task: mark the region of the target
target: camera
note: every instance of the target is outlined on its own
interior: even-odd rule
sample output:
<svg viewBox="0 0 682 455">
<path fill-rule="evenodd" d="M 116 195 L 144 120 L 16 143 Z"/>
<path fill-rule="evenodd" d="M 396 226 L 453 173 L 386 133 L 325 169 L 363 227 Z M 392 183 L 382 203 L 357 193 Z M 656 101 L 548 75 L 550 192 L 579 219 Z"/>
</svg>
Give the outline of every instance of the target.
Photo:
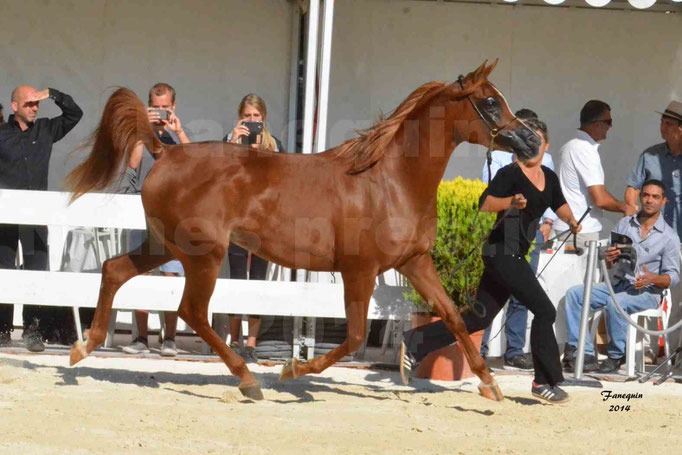
<svg viewBox="0 0 682 455">
<path fill-rule="evenodd" d="M 249 129 L 249 135 L 241 136 L 241 144 L 246 145 L 258 144 L 258 136 L 262 133 L 263 127 L 263 122 L 257 121 L 252 121 L 250 122 L 243 122 L 242 124 Z"/>
<path fill-rule="evenodd" d="M 156 109 L 156 108 L 149 111 L 156 113 L 158 116 L 159 120 L 168 120 L 169 118 L 169 111 L 166 109 Z"/>
</svg>

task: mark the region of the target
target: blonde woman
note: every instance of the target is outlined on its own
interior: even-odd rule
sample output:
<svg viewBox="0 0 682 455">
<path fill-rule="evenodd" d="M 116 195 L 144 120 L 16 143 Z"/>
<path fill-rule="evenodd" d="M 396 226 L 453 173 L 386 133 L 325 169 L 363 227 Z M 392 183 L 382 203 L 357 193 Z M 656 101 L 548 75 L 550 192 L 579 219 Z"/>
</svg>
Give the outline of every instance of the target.
<svg viewBox="0 0 682 455">
<path fill-rule="evenodd" d="M 267 115 L 267 108 L 264 100 L 257 95 L 253 94 L 247 94 L 241 101 L 238 108 L 238 119 L 237 123 L 233 129 L 223 140 L 227 142 L 249 145 L 254 148 L 264 151 L 284 152 L 285 151 L 280 140 L 273 136 L 268 129 L 266 121 Z M 247 142 L 250 135 L 250 131 L 246 122 L 258 122 L 262 123 L 262 133 L 253 136 L 257 136 L 256 141 L 249 143 Z"/>
<path fill-rule="evenodd" d="M 241 101 L 238 108 L 238 120 L 233 129 L 223 140 L 227 142 L 249 146 L 263 151 L 278 152 L 285 152 L 280 140 L 272 135 L 267 126 L 267 109 L 264 100 L 255 94 L 248 94 Z M 228 247 L 228 257 L 230 268 L 230 278 L 236 279 L 265 280 L 266 276 L 268 263 L 263 259 L 232 243 Z M 246 345 L 242 348 L 238 342 L 241 324 L 241 315 L 230 315 L 230 321 L 231 347 L 245 359 L 247 363 L 258 363 L 256 352 L 256 340 L 261 324 L 260 316 L 250 316 L 248 323 L 248 335 Z"/>
</svg>

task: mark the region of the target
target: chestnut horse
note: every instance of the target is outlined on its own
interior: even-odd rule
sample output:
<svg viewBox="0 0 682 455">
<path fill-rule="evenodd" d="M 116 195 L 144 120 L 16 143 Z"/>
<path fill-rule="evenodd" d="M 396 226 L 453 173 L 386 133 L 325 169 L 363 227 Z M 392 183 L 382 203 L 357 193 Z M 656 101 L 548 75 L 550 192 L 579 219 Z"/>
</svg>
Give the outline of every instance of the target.
<svg viewBox="0 0 682 455">
<path fill-rule="evenodd" d="M 507 150 L 528 158 L 537 155 L 539 144 L 534 133 L 513 116 L 503 96 L 487 79 L 495 65 L 483 66 L 452 84 L 433 82 L 422 85 L 403 101 L 389 117 L 336 148 L 314 155 L 268 153 L 232 143 L 212 142 L 162 146 L 150 126 L 144 105 L 132 91 L 121 87 L 108 99 L 99 125 L 92 137 L 93 148 L 89 156 L 67 178 L 66 184 L 74 200 L 87 191 L 108 189 L 126 164 L 131 150 L 141 142 L 158 157 L 142 188 L 142 200 L 150 234 L 140 250 L 105 261 L 98 303 L 92 327 L 83 343 L 77 342 L 71 349 L 72 366 L 104 342 L 114 296 L 123 283 L 176 257 L 183 264 L 187 279 L 178 312 L 180 317 L 219 355 L 231 372 L 240 378 L 240 392 L 251 399 L 263 399 L 259 384 L 242 359 L 212 330 L 208 318 L 208 306 L 229 240 L 262 257 L 289 268 L 342 272 L 347 326 L 347 340 L 330 352 L 305 363 L 293 359 L 284 366 L 280 380 L 323 371 L 343 357 L 357 350 L 364 340 L 368 307 L 378 274 L 393 268 L 405 276 L 445 322 L 461 345 L 472 370 L 483 381 L 478 387 L 484 397 L 500 401 L 504 398 L 468 334 L 460 314 L 441 285 L 429 251 L 436 237 L 436 192 L 453 149 L 464 141 Z"/>
</svg>

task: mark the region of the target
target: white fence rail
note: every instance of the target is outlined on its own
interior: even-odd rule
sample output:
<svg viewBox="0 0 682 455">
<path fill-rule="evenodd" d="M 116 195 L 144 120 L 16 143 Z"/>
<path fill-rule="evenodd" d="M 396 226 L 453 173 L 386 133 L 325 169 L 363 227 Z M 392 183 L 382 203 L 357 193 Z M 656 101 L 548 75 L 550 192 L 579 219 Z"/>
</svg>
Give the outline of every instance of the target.
<svg viewBox="0 0 682 455">
<path fill-rule="evenodd" d="M 48 225 L 51 271 L 0 270 L 0 302 L 18 304 L 34 304 L 88 308 L 96 306 L 101 276 L 99 273 L 75 273 L 58 271 L 68 227 L 98 227 L 132 229 L 146 229 L 140 196 L 108 194 L 87 194 L 68 207 L 68 193 L 43 191 L 0 190 L 0 224 Z M 345 317 L 343 298 L 343 286 L 337 283 L 316 282 L 255 281 L 219 279 L 210 302 L 210 312 L 222 313 L 341 318 Z M 176 311 L 183 291 L 184 278 L 139 276 L 126 283 L 117 294 L 113 304 L 115 309 L 143 309 L 159 311 Z M 381 277 L 373 295 L 369 310 L 369 319 L 403 319 L 411 312 L 411 307 L 402 297 L 404 288 L 399 285 L 398 274 L 391 270 Z"/>
</svg>

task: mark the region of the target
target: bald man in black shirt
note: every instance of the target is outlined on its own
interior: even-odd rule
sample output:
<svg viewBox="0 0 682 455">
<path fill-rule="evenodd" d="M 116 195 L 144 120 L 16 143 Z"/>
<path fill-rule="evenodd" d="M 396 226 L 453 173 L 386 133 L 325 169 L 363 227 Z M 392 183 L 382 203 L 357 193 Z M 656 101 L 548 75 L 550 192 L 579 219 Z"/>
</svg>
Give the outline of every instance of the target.
<svg viewBox="0 0 682 455">
<path fill-rule="evenodd" d="M 47 190 L 49 162 L 53 144 L 63 138 L 81 119 L 83 112 L 70 96 L 50 88 L 39 91 L 23 84 L 12 91 L 12 109 L 14 113 L 5 124 L 0 125 L 0 189 Z M 0 224 L 0 268 L 13 269 L 19 240 L 22 246 L 24 268 L 28 270 L 48 270 L 47 228 L 43 226 L 13 225 Z M 25 305 L 23 310 L 24 330 L 23 338 L 30 351 L 44 351 L 43 336 L 52 336 L 55 329 L 59 329 L 62 321 L 71 322 L 69 308 L 54 308 Z M 10 344 L 9 332 L 13 329 L 13 308 L 11 304 L 0 304 L 0 346 Z M 40 101 L 52 99 L 62 111 L 62 115 L 51 119 L 37 117 Z M 59 337 L 65 342 L 74 336 L 72 327 L 69 333 L 60 333 Z"/>
</svg>

